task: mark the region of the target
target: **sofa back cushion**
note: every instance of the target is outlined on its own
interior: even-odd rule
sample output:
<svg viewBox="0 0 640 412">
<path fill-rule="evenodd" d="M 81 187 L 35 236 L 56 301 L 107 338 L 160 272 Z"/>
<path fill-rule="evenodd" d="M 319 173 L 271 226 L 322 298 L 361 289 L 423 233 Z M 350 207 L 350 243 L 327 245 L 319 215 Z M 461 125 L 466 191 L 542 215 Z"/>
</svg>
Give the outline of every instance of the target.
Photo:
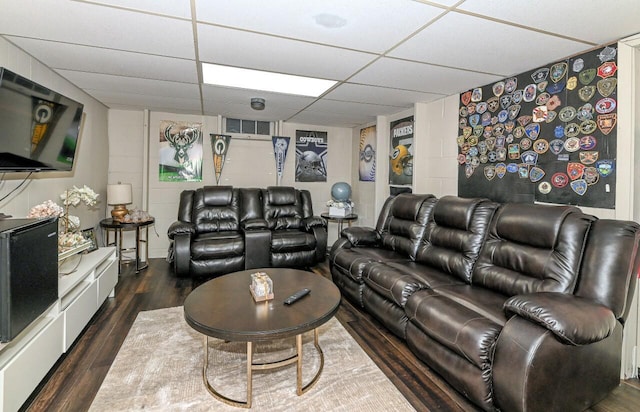
<svg viewBox="0 0 640 412">
<path fill-rule="evenodd" d="M 234 189 L 230 186 L 206 186 L 196 190 L 193 196 L 191 217 L 191 221 L 196 224 L 196 233 L 205 233 L 225 231 L 235 231 L 239 230 L 239 199 L 238 190 Z"/>
<path fill-rule="evenodd" d="M 416 261 L 458 278 L 470 284 L 472 270 L 487 234 L 490 222 L 499 204 L 483 199 L 468 199 L 451 196 L 445 196 L 438 201 L 434 208 L 433 219 L 427 226 L 424 237 L 419 246 L 416 257 Z"/>
<path fill-rule="evenodd" d="M 434 207 L 437 200 L 433 195 L 425 195 L 409 194 L 405 193 L 397 196 L 394 200 L 389 211 L 388 228 L 386 232 L 381 233 L 382 244 L 384 248 L 393 250 L 409 258 L 414 259 L 420 242 L 424 234 L 427 224 L 432 217 Z"/>
<path fill-rule="evenodd" d="M 263 207 L 264 217 L 270 230 L 297 229 L 302 228 L 302 220 L 304 216 L 301 192 L 292 187 L 279 187 L 272 186 L 263 191 Z"/>
<path fill-rule="evenodd" d="M 490 226 L 490 230 L 472 274 L 472 283 L 497 291 L 507 296 L 544 291 L 570 293 L 574 291 L 589 228 L 594 218 L 584 214 L 577 208 L 569 206 L 553 206 L 509 203 L 500 207 L 496 212 Z"/>
<path fill-rule="evenodd" d="M 624 322 L 630 308 L 640 263 L 640 255 L 637 250 L 640 242 L 640 226 L 636 222 L 602 219 L 593 223 L 590 231 L 581 269 L 579 281 L 575 294 L 587 298 L 594 299 L 612 310 L 616 318 Z"/>
</svg>

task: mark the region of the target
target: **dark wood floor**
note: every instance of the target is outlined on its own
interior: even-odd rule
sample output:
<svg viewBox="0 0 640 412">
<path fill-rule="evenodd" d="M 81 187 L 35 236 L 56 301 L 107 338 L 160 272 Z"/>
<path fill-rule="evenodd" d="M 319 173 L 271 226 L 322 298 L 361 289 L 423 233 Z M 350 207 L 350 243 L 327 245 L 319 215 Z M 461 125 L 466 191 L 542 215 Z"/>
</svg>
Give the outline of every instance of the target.
<svg viewBox="0 0 640 412">
<path fill-rule="evenodd" d="M 197 284 L 187 279 L 178 279 L 171 275 L 169 265 L 162 259 L 151 259 L 148 269 L 136 275 L 131 267 L 124 267 L 116 289 L 116 297 L 106 301 L 67 354 L 63 356 L 21 409 L 28 411 L 84 411 L 88 409 L 108 370 L 138 313 L 142 311 L 182 305 L 185 298 Z M 472 411 L 477 410 L 412 355 L 404 343 L 388 332 L 374 320 L 344 301 L 336 317 L 418 411 Z M 605 412 L 640 411 L 640 384 L 636 380 L 622 383 L 608 398 L 590 410 Z M 328 277 L 328 266 L 324 264 L 313 270 Z"/>
</svg>

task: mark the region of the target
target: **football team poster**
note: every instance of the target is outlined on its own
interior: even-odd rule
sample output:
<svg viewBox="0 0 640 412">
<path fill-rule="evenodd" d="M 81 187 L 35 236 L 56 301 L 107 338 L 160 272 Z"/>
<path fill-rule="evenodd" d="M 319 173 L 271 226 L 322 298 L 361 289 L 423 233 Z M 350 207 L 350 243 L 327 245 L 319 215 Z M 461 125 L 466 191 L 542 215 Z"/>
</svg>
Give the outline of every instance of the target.
<svg viewBox="0 0 640 412">
<path fill-rule="evenodd" d="M 327 182 L 327 169 L 326 165 L 327 157 L 327 132 L 296 130 L 296 165 L 295 182 Z"/>
<path fill-rule="evenodd" d="M 413 172 L 413 139 L 414 135 L 413 130 L 413 116 L 390 122 L 390 137 L 391 145 L 390 149 L 389 178 L 389 183 L 393 185 L 411 185 Z"/>
</svg>

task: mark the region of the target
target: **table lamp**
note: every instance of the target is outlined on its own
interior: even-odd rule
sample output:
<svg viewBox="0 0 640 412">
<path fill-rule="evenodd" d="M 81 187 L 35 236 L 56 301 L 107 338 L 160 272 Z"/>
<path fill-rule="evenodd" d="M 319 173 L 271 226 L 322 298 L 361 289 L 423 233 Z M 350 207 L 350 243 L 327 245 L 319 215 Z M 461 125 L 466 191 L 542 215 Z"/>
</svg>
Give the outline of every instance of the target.
<svg viewBox="0 0 640 412">
<path fill-rule="evenodd" d="M 111 184 L 107 185 L 107 203 L 114 206 L 111 212 L 112 219 L 115 221 L 122 222 L 125 216 L 129 213 L 125 205 L 132 203 L 132 185 L 127 183 L 123 184 L 119 182 L 118 184 Z"/>
</svg>

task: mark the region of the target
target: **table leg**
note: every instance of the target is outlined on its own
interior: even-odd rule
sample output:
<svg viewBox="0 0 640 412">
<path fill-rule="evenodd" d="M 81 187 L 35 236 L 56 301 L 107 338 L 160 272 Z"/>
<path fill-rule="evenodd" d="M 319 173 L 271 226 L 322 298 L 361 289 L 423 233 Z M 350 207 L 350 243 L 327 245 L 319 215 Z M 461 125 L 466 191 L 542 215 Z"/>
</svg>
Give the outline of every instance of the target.
<svg viewBox="0 0 640 412">
<path fill-rule="evenodd" d="M 252 392 L 252 376 L 253 366 L 252 368 L 253 351 L 252 342 L 247 342 L 247 400 L 243 402 L 229 398 L 219 393 L 210 383 L 207 376 L 209 361 L 208 335 L 204 335 L 204 356 L 202 374 L 204 384 L 209 393 L 215 398 L 229 405 L 244 408 L 251 408 Z"/>
</svg>

